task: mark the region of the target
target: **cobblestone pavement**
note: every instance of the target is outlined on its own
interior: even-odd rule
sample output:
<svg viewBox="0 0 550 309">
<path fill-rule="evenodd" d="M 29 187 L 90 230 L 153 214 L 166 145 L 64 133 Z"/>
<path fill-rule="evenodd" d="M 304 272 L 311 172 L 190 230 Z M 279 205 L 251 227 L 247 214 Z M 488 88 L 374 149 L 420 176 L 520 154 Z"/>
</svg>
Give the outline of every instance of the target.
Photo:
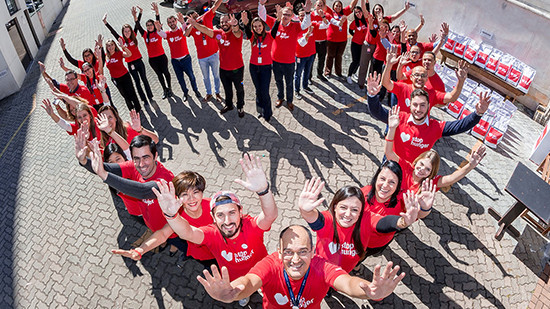
<svg viewBox="0 0 550 309">
<path fill-rule="evenodd" d="M 114 248 L 127 248 L 147 230 L 143 223 L 127 214 L 122 204 L 99 179 L 78 166 L 73 154 L 73 139 L 56 126 L 39 106 L 41 99 L 50 96 L 46 84 L 39 79 L 38 65 L 34 62 L 21 91 L 0 103 L 1 187 L 1 261 L 0 300 L 2 308 L 208 308 L 238 308 L 213 301 L 195 279 L 200 270 L 199 263 L 189 262 L 184 270 L 177 268 L 167 252 L 145 254 L 141 262 L 135 263 L 109 253 Z M 278 232 L 290 223 L 304 223 L 294 203 L 306 178 L 318 175 L 327 181 L 326 197 L 330 199 L 339 187 L 349 184 L 363 186 L 369 182 L 383 155 L 382 123 L 369 117 L 360 88 L 335 79 L 312 85 L 316 95 L 304 95 L 291 114 L 287 108 L 275 109 L 271 124 L 256 118 L 253 87 L 247 70 L 245 81 L 246 97 L 245 118 L 238 118 L 236 110 L 219 116 L 220 104 L 198 102 L 194 97 L 184 104 L 174 73 L 171 78 L 176 97 L 161 101 L 161 88 L 152 70 L 146 65 L 156 101 L 145 109 L 144 125 L 155 128 L 160 137 L 160 160 L 175 173 L 188 169 L 200 172 L 207 180 L 206 197 L 222 188 L 235 190 L 242 198 L 246 211 L 255 214 L 259 211 L 257 198 L 231 181 L 242 175 L 237 161 L 245 151 L 261 156 L 279 208 L 279 216 L 266 238 L 268 252 L 275 251 Z M 526 308 L 536 283 L 540 260 L 539 249 L 544 240 L 529 227 L 516 239 L 507 234 L 501 242 L 495 241 L 496 221 L 486 211 L 491 206 L 503 213 L 513 202 L 503 189 L 518 160 L 535 167 L 526 159 L 542 127 L 531 120 L 527 112 L 520 110 L 514 116 L 507 135 L 496 151 L 491 150 L 482 164 L 446 193 L 437 193 L 435 210 L 428 218 L 401 234 L 381 256 L 367 259 L 359 274 L 368 279 L 375 264 L 391 260 L 406 271 L 407 275 L 394 294 L 381 302 L 354 301 L 337 293 L 323 304 L 324 308 Z M 109 12 L 109 20 L 116 30 L 131 19 L 129 8 L 134 2 L 145 8 L 144 20 L 152 16 L 145 0 L 98 1 L 69 1 L 36 58 L 45 62 L 52 77 L 63 78 L 57 62 L 62 53 L 57 40 L 62 36 L 73 56 L 78 57 L 82 48 L 92 46 L 98 32 L 110 39 L 110 34 L 100 21 L 104 12 Z M 444 138 L 435 146 L 443 158 L 441 173 L 450 173 L 458 166 L 476 141 L 472 136 L 464 134 L 454 138 Z M 115 87 L 110 83 L 114 99 L 125 120 L 130 118 Z M 260 295 L 254 294 L 250 307 L 261 307 Z M 439 119 L 451 119 L 438 109 L 432 114 Z M 249 57 L 249 42 L 243 46 L 245 64 Z M 201 90 L 202 79 L 195 59 L 194 67 Z M 161 6 L 163 20 L 171 11 L 171 7 Z M 191 52 L 195 56 L 194 44 L 188 39 Z M 140 38 L 140 48 L 145 56 L 144 45 Z M 276 100 L 274 85 L 270 96 Z"/>
</svg>

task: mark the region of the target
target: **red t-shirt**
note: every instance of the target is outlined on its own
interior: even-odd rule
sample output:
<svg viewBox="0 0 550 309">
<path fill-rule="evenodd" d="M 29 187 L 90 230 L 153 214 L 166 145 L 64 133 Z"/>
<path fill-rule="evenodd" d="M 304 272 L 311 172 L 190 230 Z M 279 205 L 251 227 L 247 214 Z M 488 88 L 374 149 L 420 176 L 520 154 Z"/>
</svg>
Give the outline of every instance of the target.
<svg viewBox="0 0 550 309">
<path fill-rule="evenodd" d="M 373 57 L 374 59 L 385 62 L 387 53 L 386 47 L 382 44 L 381 38 L 379 33 L 377 33 L 376 37 L 373 37 L 370 32 L 371 31 L 368 31 L 367 36 L 367 43 L 376 45 L 375 52 L 374 50 Z"/>
<path fill-rule="evenodd" d="M 437 140 L 442 137 L 442 135 L 446 122 L 433 119 L 428 120 L 429 125 L 427 124 L 416 125 L 413 121 L 408 122 L 411 115 L 412 114 L 404 112 L 399 113 L 400 123 L 395 134 L 393 150 L 399 156 L 401 160 L 412 162 L 422 153 L 431 149 Z"/>
<path fill-rule="evenodd" d="M 309 57 L 315 54 L 316 52 L 315 41 L 312 34 L 307 41 L 306 45 L 302 47 L 300 44 L 296 44 L 296 52 L 295 54 L 297 58 L 304 58 Z M 309 31 L 306 29 L 301 32 L 298 36 L 300 39 L 305 36 L 305 34 Z M 313 27 L 318 28 L 318 23 L 315 23 Z"/>
<path fill-rule="evenodd" d="M 146 225 L 154 232 L 164 227 L 167 223 L 162 210 L 159 205 L 157 199 L 142 199 L 139 205 Z M 150 181 L 157 181 L 163 179 L 170 183 L 174 177 L 173 173 L 165 168 L 160 162 L 156 161 L 157 164 L 155 173 L 149 179 L 144 179 L 141 175 L 135 168 L 133 161 L 126 161 L 126 162 L 119 164 L 122 172 L 122 177 L 128 179 L 140 182 L 142 183 Z M 179 237 L 174 232 L 169 238 Z M 183 212 L 183 208 L 180 208 L 179 213 Z"/>
<path fill-rule="evenodd" d="M 399 216 L 400 212 L 405 212 L 405 208 L 403 202 L 403 192 L 400 192 L 397 197 L 397 202 L 396 206 L 392 208 L 388 207 L 388 202 L 384 203 L 381 203 L 377 201 L 376 197 L 373 198 L 372 204 L 368 203 L 367 197 L 371 189 L 371 186 L 366 186 L 360 189 L 365 197 L 365 211 L 370 210 L 371 213 L 379 215 L 383 217 L 389 215 L 395 215 Z M 378 248 L 383 246 L 390 242 L 393 238 L 395 232 L 387 233 L 379 233 L 373 228 L 373 233 L 370 238 L 368 244 L 368 248 Z"/>
<path fill-rule="evenodd" d="M 426 82 L 425 87 L 427 89 L 433 89 L 437 91 L 444 92 L 446 91 L 445 84 L 437 73 L 436 73 L 430 77 L 428 77 L 428 81 Z"/>
<path fill-rule="evenodd" d="M 410 80 L 410 76 L 412 73 L 413 68 L 420 66 L 422 66 L 422 62 L 423 61 L 419 60 L 415 62 L 412 62 L 412 61 L 406 65 L 402 67 L 402 71 L 403 73 L 408 79 L 401 82 L 413 83 Z"/>
<path fill-rule="evenodd" d="M 319 27 L 315 27 L 313 31 L 313 37 L 314 41 L 319 42 L 328 40 L 327 39 L 327 29 L 320 29 Z M 316 11 L 312 11 L 310 16 L 312 23 L 315 22 L 319 23 L 319 24 L 323 22 L 323 20 L 322 16 L 318 15 Z M 324 13 L 327 20 L 328 22 L 332 18 L 330 14 L 326 13 Z"/>
<path fill-rule="evenodd" d="M 400 164 L 403 173 L 402 184 L 402 189 L 405 193 L 407 189 L 415 193 L 418 192 L 422 184 L 420 183 L 415 183 L 413 178 L 414 174 L 414 167 L 411 163 L 404 160 L 400 160 L 399 164 Z M 437 185 L 438 181 L 442 176 L 437 174 L 433 179 L 433 183 Z M 439 187 L 437 187 L 436 191 L 439 191 Z"/>
<path fill-rule="evenodd" d="M 92 133 L 91 135 L 90 133 L 88 140 L 90 141 L 96 138 L 99 140 L 101 139 L 101 133 L 99 129 L 98 128 L 97 123 L 95 120 L 96 115 L 93 120 L 95 124 L 95 138 Z M 69 131 L 66 132 L 70 135 L 75 135 L 80 127 L 80 126 L 78 123 L 74 122 L 75 123 L 70 123 L 71 129 L 70 133 Z M 92 111 L 96 109 L 92 108 L 91 108 Z"/>
<path fill-rule="evenodd" d="M 189 55 L 186 39 L 181 28 L 176 29 L 178 30 L 172 31 L 166 31 L 167 38 L 166 39 L 168 42 L 172 59 L 178 59 Z"/>
<path fill-rule="evenodd" d="M 283 271 L 284 267 L 278 252 L 274 252 L 260 261 L 250 270 L 250 274 L 256 275 L 262 280 L 263 302 L 263 309 L 288 308 L 292 308 L 290 297 L 284 277 Z M 347 274 L 342 268 L 330 263 L 316 254 L 311 261 L 308 277 L 301 297 L 299 301 L 300 308 L 317 309 L 321 309 L 321 303 L 329 289 L 334 283 L 339 276 Z M 290 284 L 295 297 L 298 295 L 303 279 L 295 280 L 289 278 Z"/>
<path fill-rule="evenodd" d="M 399 107 L 401 112 L 410 113 L 410 96 L 414 89 L 415 89 L 413 85 L 402 82 L 394 82 L 394 87 L 390 92 L 394 93 L 397 97 Z M 424 88 L 428 92 L 430 109 L 435 105 L 444 104 L 445 92 L 437 91 L 433 89 Z"/>
<path fill-rule="evenodd" d="M 301 25 L 299 22 L 291 21 L 288 25 L 284 26 L 280 22 L 276 36 L 274 40 L 271 52 L 273 61 L 289 64 L 290 63 L 295 63 L 295 56 L 298 36 L 301 31 L 302 33 Z"/>
<path fill-rule="evenodd" d="M 244 66 L 242 52 L 242 47 L 243 37 L 242 35 L 238 38 L 234 35 L 232 31 L 225 32 L 220 29 L 213 29 L 213 37 L 217 42 L 220 52 L 219 59 L 220 57 L 220 68 L 227 71 L 235 70 L 240 68 Z"/>
<path fill-rule="evenodd" d="M 359 28 L 356 24 L 355 20 L 350 23 L 350 30 L 354 30 L 354 33 L 351 41 L 357 44 L 362 45 L 366 38 L 367 34 L 368 30 L 369 32 L 368 25 L 365 25 L 360 22 Z"/>
<path fill-rule="evenodd" d="M 181 216 L 188 221 L 191 226 L 197 227 L 206 226 L 214 223 L 212 217 L 210 213 L 210 198 L 206 198 L 201 201 L 202 215 L 198 218 L 193 218 L 188 215 L 185 211 L 181 212 Z M 198 260 L 208 260 L 215 259 L 213 255 L 207 247 L 203 245 L 198 245 L 188 241 L 187 255 L 192 257 Z"/>
<path fill-rule="evenodd" d="M 126 58 L 124 58 L 125 62 L 131 62 L 139 59 L 143 57 L 142 56 L 140 52 L 138 47 L 132 40 L 128 39 L 129 43 L 127 43 L 125 38 L 121 37 L 119 37 L 123 39 L 124 43 L 124 47 L 127 47 L 131 53 L 131 56 Z"/>
<path fill-rule="evenodd" d="M 333 239 L 334 233 L 334 220 L 330 211 L 324 211 L 319 213 L 324 219 L 324 227 L 316 231 L 317 236 L 316 249 L 317 254 L 331 263 L 339 266 L 345 271 L 349 273 L 359 262 L 361 257 L 357 254 L 352 236 L 355 225 L 347 228 L 342 227 L 336 223 L 339 240 L 339 244 L 335 243 Z M 370 237 L 380 217 L 373 221 L 374 217 L 372 217 L 370 211 L 364 211 L 361 224 L 361 241 L 365 250 Z"/>
<path fill-rule="evenodd" d="M 103 98 L 101 94 L 101 92 L 97 86 L 96 82 L 95 81 L 91 81 L 91 88 L 92 86 L 93 93 L 91 93 L 94 98 L 93 102 L 90 102 L 97 105 L 98 104 L 102 104 L 103 102 Z M 87 82 L 87 76 L 84 74 L 79 74 L 79 78 L 85 85 Z"/>
<path fill-rule="evenodd" d="M 197 58 L 200 59 L 206 58 L 212 55 L 218 51 L 218 45 L 215 39 L 211 38 L 210 37 L 195 29 L 190 32 L 194 40 L 197 52 Z M 198 22 L 209 28 L 213 30 L 213 23 L 214 13 L 210 9 L 202 15 L 202 20 Z"/>
<path fill-rule="evenodd" d="M 199 227 L 204 232 L 204 240 L 200 245 L 206 246 L 212 253 L 216 259 L 220 269 L 224 266 L 228 269 L 231 281 L 239 277 L 243 276 L 259 261 L 268 254 L 263 241 L 265 231 L 258 227 L 256 223 L 256 217 L 252 217 L 248 214 L 242 218 L 242 226 L 239 235 L 234 239 L 225 239 L 215 224 Z"/>
<path fill-rule="evenodd" d="M 121 51 L 117 51 L 119 52 L 116 52 L 107 59 L 106 64 L 106 65 L 110 72 L 112 78 L 119 78 L 123 76 L 128 73 L 128 69 L 124 66 L 123 61 L 123 54 Z"/>
<path fill-rule="evenodd" d="M 434 48 L 434 43 L 417 42 L 416 47 L 417 45 L 420 49 L 421 58 L 425 51 L 432 51 Z M 407 51 L 410 51 L 411 46 L 407 41 L 406 45 L 407 47 Z"/>
<path fill-rule="evenodd" d="M 162 38 L 156 31 L 151 33 L 148 33 L 146 30 L 142 36 L 144 40 L 145 41 L 149 57 L 150 58 L 152 58 L 160 56 L 164 54 L 165 54 L 162 43 Z M 149 38 L 148 37 L 149 34 Z"/>
<path fill-rule="evenodd" d="M 79 97 L 88 101 L 88 105 L 92 105 L 95 104 L 95 99 L 94 95 L 90 92 L 86 86 L 79 84 L 75 91 L 71 92 L 69 88 L 66 84 L 59 84 L 59 91 L 70 96 L 72 96 Z M 97 117 L 97 115 L 94 116 Z"/>
<path fill-rule="evenodd" d="M 331 10 L 331 18 L 337 20 L 335 21 L 339 21 L 343 18 L 346 19 L 341 27 L 334 25 L 331 23 L 327 31 L 327 37 L 328 41 L 335 42 L 343 42 L 347 41 L 347 16 L 353 12 L 349 5 L 342 10 L 342 16 Z"/>
<path fill-rule="evenodd" d="M 263 40 L 260 36 L 255 45 L 253 42 L 253 38 L 250 39 L 251 45 L 251 50 L 250 63 L 256 65 L 272 65 L 272 60 L 271 53 L 273 41 L 274 41 L 270 33 L 271 32 L 266 32 L 265 38 Z"/>
<path fill-rule="evenodd" d="M 125 129 L 126 129 L 127 135 L 126 141 L 130 144 L 134 137 L 135 137 L 141 134 L 139 133 L 133 129 L 132 128 L 130 123 L 126 122 L 124 125 Z M 108 142 L 109 144 L 114 143 L 116 143 L 112 137 L 109 137 Z"/>
</svg>

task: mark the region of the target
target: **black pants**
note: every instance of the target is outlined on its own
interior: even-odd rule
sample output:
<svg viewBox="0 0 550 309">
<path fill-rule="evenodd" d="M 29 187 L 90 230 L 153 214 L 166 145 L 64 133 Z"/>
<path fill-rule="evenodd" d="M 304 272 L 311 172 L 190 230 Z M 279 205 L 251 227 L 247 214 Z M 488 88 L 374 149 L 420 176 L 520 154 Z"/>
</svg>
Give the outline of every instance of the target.
<svg viewBox="0 0 550 309">
<path fill-rule="evenodd" d="M 149 59 L 149 63 L 155 72 L 164 91 L 171 89 L 171 77 L 168 68 L 168 60 L 165 54 L 155 57 Z"/>
<path fill-rule="evenodd" d="M 362 44 L 358 44 L 353 42 L 351 44 L 351 49 L 352 61 L 349 67 L 347 76 L 351 77 L 354 73 L 356 73 L 359 67 L 360 63 L 361 54 L 362 48 Z"/>
<path fill-rule="evenodd" d="M 380 75 L 382 74 L 384 66 L 384 61 L 373 59 L 373 71 L 378 73 Z M 385 98 L 386 94 L 387 91 L 385 87 L 382 86 L 378 95 L 381 103 L 384 98 Z"/>
<path fill-rule="evenodd" d="M 145 66 L 141 58 L 128 63 L 127 63 L 129 71 L 134 81 L 135 86 L 140 97 L 142 101 L 147 102 L 147 99 L 152 99 L 153 95 L 148 81 L 146 75 L 146 71 Z M 143 84 L 146 93 L 145 94 L 141 86 L 140 79 Z"/>
<path fill-rule="evenodd" d="M 141 107 L 133 85 L 132 80 L 129 73 L 127 73 L 121 77 L 111 79 L 125 100 L 125 102 L 129 110 L 133 109 L 137 112 L 141 112 Z"/>
<path fill-rule="evenodd" d="M 225 102 L 226 106 L 233 107 L 233 90 L 232 86 L 234 86 L 236 90 L 237 96 L 237 109 L 242 109 L 244 106 L 244 88 L 243 84 L 244 72 L 244 66 L 240 68 L 235 70 L 225 70 L 220 68 L 220 79 L 222 84 L 224 88 L 225 96 Z"/>
<path fill-rule="evenodd" d="M 324 70 L 327 51 L 327 41 L 325 40 L 326 41 L 315 42 L 317 61 L 317 76 L 321 76 L 324 74 Z M 314 76 L 313 75 L 313 65 L 312 67 L 310 77 Z"/>
</svg>

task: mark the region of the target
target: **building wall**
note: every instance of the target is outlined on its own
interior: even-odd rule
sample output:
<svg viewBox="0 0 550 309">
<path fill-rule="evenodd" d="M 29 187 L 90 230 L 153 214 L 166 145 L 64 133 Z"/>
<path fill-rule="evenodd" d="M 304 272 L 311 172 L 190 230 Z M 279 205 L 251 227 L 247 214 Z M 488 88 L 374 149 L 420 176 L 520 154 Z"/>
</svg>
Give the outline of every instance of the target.
<svg viewBox="0 0 550 309">
<path fill-rule="evenodd" d="M 17 92 L 23 83 L 26 73 L 25 69 L 21 63 L 14 46 L 10 38 L 5 24 L 15 18 L 17 18 L 21 31 L 26 42 L 30 53 L 33 59 L 34 59 L 38 52 L 39 46 L 37 46 L 24 12 L 26 5 L 24 0 L 17 0 L 19 10 L 13 15 L 9 14 L 5 1 L 0 1 L 0 23 L 4 26 L 0 26 L 0 37 L 5 39 L 0 40 L 0 99 Z M 59 0 L 43 0 L 43 7 L 30 18 L 35 30 L 38 40 L 42 43 L 45 39 L 54 21 L 63 8 L 64 3 Z M 40 20 L 40 14 L 41 16 L 45 27 L 42 27 Z"/>
<path fill-rule="evenodd" d="M 427 41 L 427 37 L 434 31 L 439 34 L 440 23 L 446 21 L 453 31 L 470 37 L 479 42 L 485 42 L 497 48 L 514 56 L 538 71 L 528 94 L 517 99 L 530 108 L 535 109 L 538 103 L 547 104 L 550 98 L 550 63 L 549 59 L 550 43 L 550 21 L 548 12 L 535 10 L 536 5 L 548 8 L 548 1 L 538 1 L 491 0 L 475 1 L 471 0 L 457 1 L 409 0 L 418 6 L 404 14 L 402 18 L 412 27 L 417 27 L 419 20 L 418 13 L 423 14 L 427 22 L 424 28 L 419 34 L 419 41 Z M 375 0 L 370 2 L 372 7 L 377 2 L 384 6 L 386 14 L 392 14 L 403 8 L 404 1 Z M 494 37 L 490 40 L 480 36 L 480 28 L 492 33 Z M 532 4 L 532 8 L 527 5 L 521 6 L 525 3 Z M 350 3 L 344 0 L 344 6 Z M 546 6 L 542 6 L 542 2 L 546 2 Z"/>
</svg>

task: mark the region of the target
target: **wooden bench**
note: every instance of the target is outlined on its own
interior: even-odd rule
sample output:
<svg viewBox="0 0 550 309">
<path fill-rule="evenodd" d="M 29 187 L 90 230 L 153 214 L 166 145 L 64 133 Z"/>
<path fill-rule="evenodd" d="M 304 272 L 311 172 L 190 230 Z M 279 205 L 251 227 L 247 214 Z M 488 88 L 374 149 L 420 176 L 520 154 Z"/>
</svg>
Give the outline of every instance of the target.
<svg viewBox="0 0 550 309">
<path fill-rule="evenodd" d="M 505 95 L 507 100 L 514 102 L 517 97 L 525 95 L 522 91 L 507 83 L 496 75 L 481 68 L 474 64 L 469 65 L 469 72 L 468 77 L 480 83 L 490 87 Z M 444 64 L 448 67 L 455 68 L 457 62 L 464 59 L 462 59 L 455 55 L 444 50 L 441 50 L 441 64 Z M 454 66 L 447 64 L 447 60 L 451 60 L 455 62 Z"/>
</svg>

